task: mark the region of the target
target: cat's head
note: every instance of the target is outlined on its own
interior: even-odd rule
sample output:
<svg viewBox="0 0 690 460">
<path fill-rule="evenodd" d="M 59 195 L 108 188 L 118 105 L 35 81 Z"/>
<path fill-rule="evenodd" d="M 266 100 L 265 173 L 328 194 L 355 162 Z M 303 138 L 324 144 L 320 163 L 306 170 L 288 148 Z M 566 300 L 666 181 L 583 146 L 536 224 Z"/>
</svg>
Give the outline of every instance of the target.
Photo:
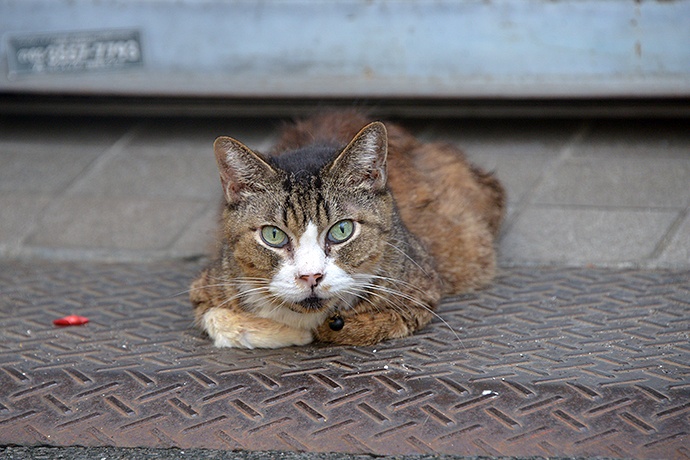
<svg viewBox="0 0 690 460">
<path fill-rule="evenodd" d="M 382 262 L 391 228 L 394 209 L 392 198 L 386 186 L 387 133 L 384 124 L 376 122 L 365 126 L 346 147 L 314 145 L 271 157 L 262 157 L 234 139 L 223 137 L 216 140 L 214 146 L 227 206 L 224 215 L 224 234 L 231 252 L 244 304 L 261 316 L 279 318 L 285 310 L 302 314 L 327 313 L 337 305 L 346 305 L 363 294 L 362 287 L 371 280 Z"/>
</svg>

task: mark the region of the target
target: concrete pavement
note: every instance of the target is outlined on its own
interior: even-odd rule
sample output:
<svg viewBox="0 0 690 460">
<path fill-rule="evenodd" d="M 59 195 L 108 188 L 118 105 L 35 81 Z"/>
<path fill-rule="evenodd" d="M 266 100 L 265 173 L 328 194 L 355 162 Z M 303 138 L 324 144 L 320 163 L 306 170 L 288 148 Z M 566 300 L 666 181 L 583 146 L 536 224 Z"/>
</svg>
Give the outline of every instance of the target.
<svg viewBox="0 0 690 460">
<path fill-rule="evenodd" d="M 220 189 L 211 145 L 217 135 L 232 135 L 258 151 L 269 147 L 281 120 L 262 119 L 7 117 L 0 119 L 0 257 L 26 259 L 147 261 L 160 259 L 195 257 L 206 253 L 213 239 Z M 447 140 L 461 147 L 473 161 L 496 172 L 508 190 L 509 213 L 498 245 L 501 265 L 551 265 L 660 268 L 690 268 L 690 123 L 686 120 L 552 120 L 530 119 L 418 120 L 408 119 L 401 122 L 425 140 Z"/>
</svg>

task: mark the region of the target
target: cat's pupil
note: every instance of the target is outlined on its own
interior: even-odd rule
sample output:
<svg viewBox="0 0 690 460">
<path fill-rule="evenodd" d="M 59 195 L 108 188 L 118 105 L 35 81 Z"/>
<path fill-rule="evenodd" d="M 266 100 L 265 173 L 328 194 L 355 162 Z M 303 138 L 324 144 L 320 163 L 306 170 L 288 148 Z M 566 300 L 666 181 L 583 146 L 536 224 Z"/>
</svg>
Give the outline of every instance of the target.
<svg viewBox="0 0 690 460">
<path fill-rule="evenodd" d="M 287 235 L 283 231 L 276 227 L 272 226 L 266 226 L 261 229 L 261 236 L 263 240 L 267 245 L 278 248 L 284 247 L 288 242 Z"/>
<path fill-rule="evenodd" d="M 345 241 L 350 238 L 353 233 L 354 229 L 354 223 L 350 220 L 344 220 L 337 223 L 329 230 L 328 237 L 329 241 L 333 243 L 341 243 Z"/>
</svg>

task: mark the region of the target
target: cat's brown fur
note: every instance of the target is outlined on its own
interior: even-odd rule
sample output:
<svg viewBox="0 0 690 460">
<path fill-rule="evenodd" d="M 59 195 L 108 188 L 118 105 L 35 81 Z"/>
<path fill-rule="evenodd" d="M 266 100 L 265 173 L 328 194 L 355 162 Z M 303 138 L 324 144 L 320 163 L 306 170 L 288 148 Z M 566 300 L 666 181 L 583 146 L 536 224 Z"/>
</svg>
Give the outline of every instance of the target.
<svg viewBox="0 0 690 460">
<path fill-rule="evenodd" d="M 499 181 L 492 175 L 469 163 L 461 151 L 449 143 L 422 143 L 397 124 L 386 123 L 388 134 L 388 183 L 396 202 L 403 221 L 407 228 L 422 241 L 435 260 L 436 267 L 443 281 L 443 295 L 462 293 L 484 286 L 493 278 L 495 271 L 494 239 L 497 235 L 505 212 L 505 192 Z M 369 120 L 358 112 L 339 113 L 335 112 L 296 123 L 294 127 L 286 129 L 273 150 L 275 154 L 312 142 L 316 139 L 335 139 L 345 145 Z"/>
<path fill-rule="evenodd" d="M 270 182 L 289 181 L 287 176 L 234 140 L 220 137 L 215 148 L 228 204 L 224 211 L 221 247 L 217 258 L 193 284 L 190 295 L 198 322 L 218 346 L 273 347 L 307 343 L 313 340 L 358 345 L 372 344 L 382 340 L 409 335 L 428 323 L 441 296 L 471 290 L 485 285 L 494 276 L 495 258 L 493 243 L 504 212 L 504 190 L 493 176 L 469 164 L 456 148 L 448 144 L 423 144 L 397 125 L 368 124 L 370 120 L 356 112 L 333 112 L 285 127 L 269 159 L 312 145 L 335 145 L 340 154 L 315 182 L 327 184 L 315 194 L 308 184 L 303 187 L 293 174 L 289 191 L 299 197 L 298 211 L 280 216 L 279 209 L 289 197 L 285 187 Z M 337 262 L 349 274 L 373 273 L 376 277 L 358 297 L 344 305 L 336 298 L 324 300 L 317 309 L 306 309 L 301 303 L 275 302 L 262 310 L 249 292 L 253 284 L 241 286 L 235 279 L 259 279 L 274 275 L 282 257 L 291 257 L 287 250 L 263 247 L 256 234 L 256 228 L 277 222 L 288 231 L 294 230 L 295 242 L 307 227 L 306 220 L 325 230 L 334 222 L 323 217 L 322 207 L 329 204 L 331 213 L 357 222 L 359 234 L 355 240 L 333 248 Z M 381 155 L 365 167 L 346 164 L 372 147 L 374 141 L 387 143 L 379 148 Z M 328 326 L 334 313 L 342 317 L 345 327 L 337 331 Z M 250 206 L 245 204 L 258 195 L 277 199 L 269 204 L 259 200 Z M 245 157 L 254 162 L 252 168 L 245 166 Z"/>
</svg>

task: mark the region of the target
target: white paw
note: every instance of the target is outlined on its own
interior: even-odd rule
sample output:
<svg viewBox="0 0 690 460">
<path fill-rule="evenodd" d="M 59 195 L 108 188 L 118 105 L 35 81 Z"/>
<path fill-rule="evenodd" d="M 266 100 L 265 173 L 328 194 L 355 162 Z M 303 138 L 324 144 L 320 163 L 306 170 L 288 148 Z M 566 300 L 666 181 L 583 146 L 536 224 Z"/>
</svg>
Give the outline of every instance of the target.
<svg viewBox="0 0 690 460">
<path fill-rule="evenodd" d="M 257 317 L 243 313 L 236 313 L 226 309 L 212 308 L 205 313 L 201 320 L 201 325 L 213 340 L 216 347 L 246 348 L 278 348 L 296 345 L 305 345 L 313 342 L 313 336 L 310 330 L 295 328 L 267 319 Z"/>
<path fill-rule="evenodd" d="M 298 346 L 309 344 L 314 340 L 311 332 L 307 330 L 295 329 L 284 326 L 282 330 L 278 333 L 266 333 L 263 331 L 241 331 L 238 337 L 237 341 L 240 347 L 252 349 L 253 348 L 279 348 L 297 345 Z M 218 346 L 218 340 L 214 343 Z"/>
</svg>

